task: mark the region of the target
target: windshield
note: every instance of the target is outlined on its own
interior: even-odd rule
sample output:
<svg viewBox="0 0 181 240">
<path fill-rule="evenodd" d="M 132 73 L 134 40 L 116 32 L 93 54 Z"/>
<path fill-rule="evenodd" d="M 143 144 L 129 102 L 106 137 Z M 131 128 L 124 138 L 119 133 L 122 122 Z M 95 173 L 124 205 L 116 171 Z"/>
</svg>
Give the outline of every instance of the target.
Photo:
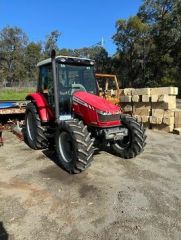
<svg viewBox="0 0 181 240">
<path fill-rule="evenodd" d="M 77 91 L 86 91 L 90 93 L 98 95 L 97 94 L 97 85 L 94 73 L 94 67 L 92 66 L 84 66 L 65 64 L 59 63 L 58 66 L 58 80 L 59 86 L 60 106 L 60 115 L 64 115 L 62 116 L 64 117 L 68 114 L 71 114 L 71 102 L 73 93 Z M 64 120 L 65 120 L 65 118 L 60 118 Z"/>
<path fill-rule="evenodd" d="M 70 93 L 73 94 L 73 92 L 80 90 L 86 91 L 95 94 L 97 94 L 97 89 L 96 80 L 94 74 L 94 67 L 92 66 L 84 66 L 61 64 L 63 63 L 59 64 L 58 74 L 59 84 L 59 89 L 61 92 L 66 90 Z"/>
</svg>

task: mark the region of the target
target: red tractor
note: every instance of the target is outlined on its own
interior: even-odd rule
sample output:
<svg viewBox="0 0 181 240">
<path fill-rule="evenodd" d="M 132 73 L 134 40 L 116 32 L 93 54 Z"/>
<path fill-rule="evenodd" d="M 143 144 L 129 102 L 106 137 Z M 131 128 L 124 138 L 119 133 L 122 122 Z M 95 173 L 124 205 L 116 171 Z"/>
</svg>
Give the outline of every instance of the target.
<svg viewBox="0 0 181 240">
<path fill-rule="evenodd" d="M 53 49 L 50 58 L 38 63 L 39 71 L 39 78 L 37 92 L 29 94 L 26 99 L 31 101 L 27 104 L 25 120 L 25 139 L 29 146 L 34 149 L 43 149 L 52 146 L 56 147 L 57 160 L 60 165 L 70 173 L 79 173 L 86 169 L 91 163 L 95 149 L 104 146 L 108 147 L 113 153 L 122 158 L 132 158 L 141 153 L 144 149 L 146 136 L 145 131 L 142 124 L 138 123 L 135 118 L 128 115 L 123 114 L 121 108 L 98 96 L 98 87 L 94 72 L 94 61 L 86 58 L 81 58 L 65 56 L 57 56 Z"/>
</svg>

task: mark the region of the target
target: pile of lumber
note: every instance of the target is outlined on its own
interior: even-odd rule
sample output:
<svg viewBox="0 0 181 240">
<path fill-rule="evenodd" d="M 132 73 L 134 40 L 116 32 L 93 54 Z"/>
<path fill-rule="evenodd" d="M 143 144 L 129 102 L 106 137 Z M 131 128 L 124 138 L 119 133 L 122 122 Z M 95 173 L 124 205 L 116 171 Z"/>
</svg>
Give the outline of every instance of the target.
<svg viewBox="0 0 181 240">
<path fill-rule="evenodd" d="M 162 87 L 160 88 L 145 88 L 135 89 L 131 88 L 121 89 L 121 94 L 120 99 L 122 108 L 125 113 L 128 113 L 135 117 L 139 122 L 143 122 L 145 126 L 152 129 L 161 130 L 166 132 L 170 132 L 181 133 L 181 109 L 176 109 L 176 96 L 178 93 L 178 87 Z"/>
</svg>

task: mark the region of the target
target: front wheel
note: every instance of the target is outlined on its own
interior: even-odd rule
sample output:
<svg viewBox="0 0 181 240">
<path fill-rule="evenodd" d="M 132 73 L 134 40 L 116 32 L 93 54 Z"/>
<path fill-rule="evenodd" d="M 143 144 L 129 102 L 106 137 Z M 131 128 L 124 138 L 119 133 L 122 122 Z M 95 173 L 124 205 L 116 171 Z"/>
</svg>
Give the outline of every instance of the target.
<svg viewBox="0 0 181 240">
<path fill-rule="evenodd" d="M 126 136 L 121 140 L 115 141 L 115 142 L 111 144 L 111 149 L 113 153 L 114 154 L 122 158 L 127 158 L 125 159 L 133 158 L 140 154 L 143 151 L 146 144 L 145 140 L 146 140 L 145 130 L 142 124 L 138 123 L 136 119 L 128 115 L 122 115 L 121 117 L 121 121 L 124 127 L 126 127 L 128 130 L 128 135 Z"/>
<path fill-rule="evenodd" d="M 92 156 L 94 152 L 93 146 L 93 142 L 90 137 L 90 134 L 87 129 L 87 126 L 84 125 L 83 122 L 78 120 L 79 119 L 75 119 L 73 120 L 63 121 L 57 130 L 56 135 L 56 149 L 58 161 L 58 163 L 70 173 L 79 173 L 85 170 L 89 165 L 93 157 Z"/>
<path fill-rule="evenodd" d="M 33 149 L 43 149 L 48 147 L 48 140 L 46 136 L 45 135 L 45 130 L 41 123 L 35 104 L 31 102 L 27 104 L 25 116 L 25 131 L 24 138 L 26 143 Z"/>
</svg>

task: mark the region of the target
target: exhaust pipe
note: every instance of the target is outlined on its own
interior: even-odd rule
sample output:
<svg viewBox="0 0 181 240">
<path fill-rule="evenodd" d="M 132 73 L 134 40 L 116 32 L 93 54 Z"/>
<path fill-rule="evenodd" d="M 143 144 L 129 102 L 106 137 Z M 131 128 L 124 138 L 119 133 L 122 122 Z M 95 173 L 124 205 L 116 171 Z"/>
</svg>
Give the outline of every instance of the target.
<svg viewBox="0 0 181 240">
<path fill-rule="evenodd" d="M 58 96 L 59 88 L 57 76 L 56 67 L 56 51 L 53 49 L 51 52 L 52 69 L 53 75 L 54 92 L 55 110 L 55 117 L 57 122 L 59 119 L 60 114 L 59 113 L 59 94 Z"/>
</svg>

